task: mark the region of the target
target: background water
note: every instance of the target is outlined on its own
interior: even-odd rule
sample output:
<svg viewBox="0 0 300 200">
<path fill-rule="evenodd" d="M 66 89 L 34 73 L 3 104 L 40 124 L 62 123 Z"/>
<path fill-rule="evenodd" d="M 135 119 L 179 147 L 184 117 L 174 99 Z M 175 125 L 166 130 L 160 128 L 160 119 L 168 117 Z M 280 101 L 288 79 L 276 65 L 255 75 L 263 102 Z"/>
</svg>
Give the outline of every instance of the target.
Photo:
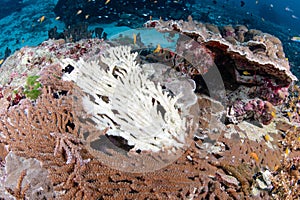
<svg viewBox="0 0 300 200">
<path fill-rule="evenodd" d="M 289 29 L 292 29 L 300 33 L 300 19 L 297 17 L 300 17 L 300 0 L 244 0 L 245 4 L 242 8 L 241 5 L 241 1 L 237 0 L 223 0 L 221 1 L 217 1 L 217 4 L 228 5 L 228 11 L 230 11 L 230 6 L 238 8 L 242 11 L 244 11 L 246 15 L 250 15 L 246 13 L 248 12 L 258 16 L 277 24 L 284 26 Z M 291 9 L 289 12 L 288 8 Z"/>
</svg>

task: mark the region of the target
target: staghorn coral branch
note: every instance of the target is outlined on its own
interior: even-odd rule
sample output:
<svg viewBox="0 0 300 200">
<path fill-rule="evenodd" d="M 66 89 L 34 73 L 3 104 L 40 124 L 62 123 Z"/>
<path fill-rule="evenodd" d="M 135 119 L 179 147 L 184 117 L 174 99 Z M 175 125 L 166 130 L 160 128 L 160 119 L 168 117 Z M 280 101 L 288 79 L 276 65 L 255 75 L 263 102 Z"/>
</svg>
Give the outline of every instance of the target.
<svg viewBox="0 0 300 200">
<path fill-rule="evenodd" d="M 30 184 L 26 184 L 23 188 L 22 185 L 23 181 L 25 176 L 26 176 L 26 170 L 23 170 L 21 173 L 16 186 L 14 190 L 13 190 L 10 188 L 6 188 L 7 192 L 8 192 L 15 197 L 16 197 L 17 200 L 23 200 L 25 199 L 25 195 L 29 188 L 30 188 Z"/>
<path fill-rule="evenodd" d="M 69 164 L 75 162 L 79 162 L 79 163 L 81 166 L 90 161 L 88 160 L 90 159 L 85 160 L 81 157 L 80 153 L 81 147 L 77 145 L 82 142 L 80 140 L 80 139 L 75 137 L 73 134 L 66 133 L 62 134 L 57 132 L 51 132 L 50 134 L 51 136 L 56 138 L 56 143 L 54 151 L 54 156 L 57 156 L 60 152 L 60 155 L 64 151 L 66 152 L 67 158 L 66 164 Z"/>
</svg>

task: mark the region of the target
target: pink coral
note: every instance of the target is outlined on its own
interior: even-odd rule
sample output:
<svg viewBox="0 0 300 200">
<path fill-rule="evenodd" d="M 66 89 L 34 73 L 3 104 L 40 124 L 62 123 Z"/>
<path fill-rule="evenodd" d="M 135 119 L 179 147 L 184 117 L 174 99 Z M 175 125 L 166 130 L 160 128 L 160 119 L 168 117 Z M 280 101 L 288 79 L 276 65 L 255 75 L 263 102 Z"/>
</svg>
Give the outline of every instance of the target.
<svg viewBox="0 0 300 200">
<path fill-rule="evenodd" d="M 227 113 L 227 122 L 234 123 L 238 123 L 244 120 L 249 119 L 260 121 L 262 124 L 266 125 L 268 124 L 272 121 L 273 117 L 272 112 L 275 112 L 275 110 L 271 103 L 266 101 L 263 101 L 259 99 L 250 99 L 252 100 L 244 101 L 238 100 L 234 102 L 232 106 L 228 108 Z"/>
</svg>

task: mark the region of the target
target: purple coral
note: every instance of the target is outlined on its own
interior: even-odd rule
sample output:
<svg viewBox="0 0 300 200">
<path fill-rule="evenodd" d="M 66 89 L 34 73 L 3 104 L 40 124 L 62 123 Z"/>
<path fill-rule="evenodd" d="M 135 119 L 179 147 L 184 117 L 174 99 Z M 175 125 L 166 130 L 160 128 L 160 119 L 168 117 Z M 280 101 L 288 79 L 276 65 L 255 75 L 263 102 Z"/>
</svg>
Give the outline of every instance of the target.
<svg viewBox="0 0 300 200">
<path fill-rule="evenodd" d="M 230 123 L 238 123 L 244 120 L 249 119 L 257 120 L 258 121 L 265 125 L 266 125 L 270 124 L 274 116 L 275 109 L 271 103 L 267 101 L 263 101 L 259 99 L 252 99 L 248 101 L 243 101 L 239 100 L 235 101 L 232 106 L 227 109 L 227 121 Z"/>
<path fill-rule="evenodd" d="M 258 96 L 263 99 L 273 104 L 273 105 L 277 105 L 282 104 L 289 94 L 288 89 L 289 86 L 283 86 L 277 85 L 274 83 L 269 79 L 265 79 L 263 80 L 264 84 L 263 85 L 257 88 L 255 96 Z"/>
</svg>

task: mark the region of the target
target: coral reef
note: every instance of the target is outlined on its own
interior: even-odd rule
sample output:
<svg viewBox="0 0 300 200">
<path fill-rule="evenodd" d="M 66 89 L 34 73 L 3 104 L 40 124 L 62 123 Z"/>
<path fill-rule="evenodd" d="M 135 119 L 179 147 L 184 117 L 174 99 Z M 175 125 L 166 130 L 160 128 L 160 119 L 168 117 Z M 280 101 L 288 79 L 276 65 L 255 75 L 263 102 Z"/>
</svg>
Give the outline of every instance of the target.
<svg viewBox="0 0 300 200">
<path fill-rule="evenodd" d="M 195 58 L 195 54 L 204 55 L 196 52 L 199 51 L 205 51 L 205 59 L 204 67 L 194 62 L 189 62 L 202 76 L 206 75 L 212 65 L 216 65 L 221 73 L 222 77 L 228 97 L 228 106 L 232 106 L 228 113 L 229 121 L 234 122 L 240 121 L 239 116 L 245 115 L 243 119 L 251 118 L 252 113 L 262 109 L 255 106 L 248 106 L 247 111 L 252 108 L 251 112 L 244 112 L 238 107 L 244 107 L 245 105 L 238 106 L 240 100 L 251 101 L 256 101 L 255 97 L 266 101 L 268 117 L 260 115 L 262 119 L 255 118 L 266 124 L 270 122 L 273 117 L 271 116 L 272 110 L 271 105 L 278 105 L 283 103 L 288 95 L 288 89 L 292 82 L 298 79 L 291 73 L 289 64 L 285 57 L 281 41 L 277 38 L 269 34 L 253 29 L 248 30 L 245 26 L 241 26 L 231 27 L 233 26 L 215 27 L 211 32 L 212 26 L 198 22 L 189 17 L 188 21 L 178 20 L 163 21 L 161 20 L 151 20 L 145 23 L 145 27 L 154 28 L 159 31 L 164 33 L 168 32 L 174 34 L 174 32 L 178 32 L 194 40 L 189 41 L 190 45 L 180 45 L 184 40 L 179 40 L 176 51 L 184 55 L 183 52 L 187 52 L 185 48 L 188 46 L 190 50 L 194 52 L 191 56 Z M 197 51 L 193 51 L 193 46 L 197 46 Z M 191 45 L 196 42 L 198 45 Z M 247 105 L 253 104 L 250 102 Z"/>
<path fill-rule="evenodd" d="M 147 26 L 156 28 L 160 31 L 184 34 L 177 41 L 176 52 L 162 48 L 150 49 L 145 55 L 128 47 L 120 46 L 114 41 L 107 42 L 101 39 L 86 39 L 70 43 L 60 40 L 49 40 L 36 47 L 25 47 L 7 58 L 1 69 L 0 151 L 1 149 L 0 178 L 1 186 L 0 197 L 18 198 L 89 199 L 290 199 L 298 198 L 299 188 L 299 89 L 294 85 L 296 78 L 289 70 L 289 65 L 285 58 L 280 41 L 272 36 L 256 30 L 249 30 L 243 26 L 218 28 L 217 26 L 199 23 L 190 18 L 188 22 L 180 21 L 148 21 Z M 186 148 L 177 155 L 161 150 L 186 144 Z M 220 78 L 224 79 L 225 93 L 222 88 L 213 84 L 219 77 L 213 73 L 216 68 L 221 72 Z M 217 99 L 209 95 L 209 86 L 220 93 Z M 176 134 L 178 129 L 189 134 L 188 140 Z M 38 181 L 32 170 L 38 171 L 43 177 L 42 182 Z M 34 98 L 30 98 L 27 91 L 34 91 Z M 191 120 L 193 128 L 189 128 L 187 120 Z M 9 168 L 18 162 L 23 162 L 13 168 Z"/>
</svg>

